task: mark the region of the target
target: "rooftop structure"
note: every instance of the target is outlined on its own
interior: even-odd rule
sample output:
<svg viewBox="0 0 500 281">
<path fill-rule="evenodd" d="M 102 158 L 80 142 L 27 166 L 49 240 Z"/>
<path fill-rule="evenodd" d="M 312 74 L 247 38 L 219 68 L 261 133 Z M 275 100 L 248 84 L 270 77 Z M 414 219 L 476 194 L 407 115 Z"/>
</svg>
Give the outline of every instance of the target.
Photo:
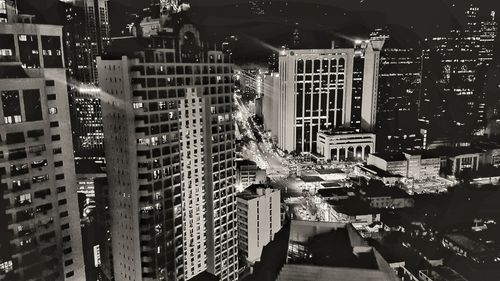
<svg viewBox="0 0 500 281">
<path fill-rule="evenodd" d="M 385 280 L 397 280 L 391 268 L 378 251 L 368 245 L 351 224 L 302 221 L 292 221 L 289 238 L 287 260 L 280 273 L 277 280 L 281 281 L 332 280 L 332 276 L 342 276 L 343 280 Z"/>
</svg>

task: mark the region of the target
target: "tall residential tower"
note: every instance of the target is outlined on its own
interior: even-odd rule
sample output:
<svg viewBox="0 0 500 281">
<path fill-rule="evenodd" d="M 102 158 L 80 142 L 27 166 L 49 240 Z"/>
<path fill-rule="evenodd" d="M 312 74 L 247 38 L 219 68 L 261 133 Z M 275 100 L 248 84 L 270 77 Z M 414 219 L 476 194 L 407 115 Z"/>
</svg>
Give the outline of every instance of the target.
<svg viewBox="0 0 500 281">
<path fill-rule="evenodd" d="M 160 26 L 157 35 L 114 42 L 110 52 L 119 56 L 105 56 L 98 59 L 99 81 L 104 124 L 110 204 L 112 253 L 115 280 L 188 280 L 205 271 L 217 276 L 222 280 L 238 280 L 237 255 L 236 192 L 234 185 L 234 142 L 232 65 L 222 52 L 211 50 L 201 42 L 198 31 L 190 24 L 182 23 L 182 18 L 172 21 L 170 13 L 167 20 L 172 26 Z"/>
<path fill-rule="evenodd" d="M 0 23 L 0 280 L 85 280 L 85 276 L 75 176 L 66 78 L 63 51 L 62 28 L 58 26 L 42 25 L 27 23 Z"/>
</svg>

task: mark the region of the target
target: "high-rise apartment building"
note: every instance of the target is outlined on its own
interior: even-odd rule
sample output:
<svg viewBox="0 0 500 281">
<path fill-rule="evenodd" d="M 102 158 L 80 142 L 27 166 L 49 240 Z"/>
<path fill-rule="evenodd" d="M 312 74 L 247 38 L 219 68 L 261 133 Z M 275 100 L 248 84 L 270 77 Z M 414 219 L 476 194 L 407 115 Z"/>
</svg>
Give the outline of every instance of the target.
<svg viewBox="0 0 500 281">
<path fill-rule="evenodd" d="M 263 248 L 270 242 L 274 240 L 274 236 L 281 228 L 281 218 L 280 191 L 272 188 L 263 184 L 253 184 L 246 188 L 243 192 L 239 193 L 237 198 L 238 206 L 238 213 L 239 242 L 240 258 L 242 263 L 251 265 L 260 260 Z"/>
<path fill-rule="evenodd" d="M 238 280 L 237 253 L 236 196 L 235 186 L 234 155 L 235 130 L 232 117 L 234 99 L 233 94 L 232 65 L 222 51 L 211 51 L 201 41 L 198 31 L 190 24 L 182 24 L 182 17 L 166 13 L 160 20 L 170 25 L 161 26 L 157 35 L 127 40 L 116 40 L 109 51 L 119 56 L 105 56 L 98 59 L 98 65 L 106 149 L 113 264 L 115 280 L 188 280 L 206 270 L 222 280 Z"/>
<path fill-rule="evenodd" d="M 276 96 L 277 126 L 277 132 L 273 132 L 277 137 L 279 147 L 284 150 L 303 152 L 317 152 L 317 136 L 318 132 L 341 127 L 350 127 L 359 128 L 366 131 L 373 131 L 375 127 L 378 80 L 378 72 L 380 51 L 384 43 L 384 38 L 380 37 L 367 41 L 356 42 L 355 48 L 300 50 L 282 50 L 280 54 L 279 71 L 279 92 L 271 93 Z"/>
<path fill-rule="evenodd" d="M 95 172 L 99 168 L 104 156 L 101 107 L 99 99 L 86 91 L 89 84 L 94 85 L 98 83 L 97 62 L 96 58 L 104 52 L 110 41 L 110 29 L 108 11 L 108 0 L 64 0 L 66 17 L 65 19 L 64 34 L 66 59 L 70 84 L 71 118 L 72 122 L 75 154 L 77 158 L 77 166 L 77 173 L 83 173 L 79 166 L 96 166 Z"/>
<path fill-rule="evenodd" d="M 0 23 L 7 22 L 12 22 L 15 17 L 17 14 L 17 9 L 16 0 L 0 0 Z"/>
<path fill-rule="evenodd" d="M 85 280 L 85 276 L 75 176 L 70 122 L 62 36 L 62 27 L 27 23 L 0 23 L 0 276 L 0 280 Z"/>
</svg>

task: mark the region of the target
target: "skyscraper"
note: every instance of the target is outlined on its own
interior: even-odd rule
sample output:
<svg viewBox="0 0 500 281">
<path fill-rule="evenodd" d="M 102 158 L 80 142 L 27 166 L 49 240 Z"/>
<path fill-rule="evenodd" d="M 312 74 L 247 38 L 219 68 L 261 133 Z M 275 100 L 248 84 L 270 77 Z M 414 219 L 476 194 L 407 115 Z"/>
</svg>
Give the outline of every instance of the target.
<svg viewBox="0 0 500 281">
<path fill-rule="evenodd" d="M 85 280 L 85 276 L 73 156 L 67 89 L 63 51 L 62 28 L 58 26 L 42 25 L 27 23 L 0 23 L 0 181 L 0 273 L 1 280 Z"/>
<path fill-rule="evenodd" d="M 114 42 L 110 52 L 119 56 L 105 56 L 98 59 L 99 83 L 101 89 L 110 203 L 112 253 L 115 280 L 188 280 L 205 270 L 223 280 L 238 280 L 237 249 L 236 201 L 234 183 L 234 141 L 232 65 L 222 51 L 212 51 L 200 39 L 198 30 L 167 9 L 158 22 L 157 34 L 150 34 L 146 37 Z"/>
<path fill-rule="evenodd" d="M 75 155 L 77 159 L 77 172 L 81 172 L 79 167 L 89 164 L 78 165 L 85 162 L 79 159 L 89 160 L 92 165 L 95 161 L 103 162 L 104 154 L 102 124 L 102 114 L 99 99 L 85 91 L 88 85 L 95 85 L 98 81 L 98 77 L 96 61 L 97 56 L 101 55 L 110 42 L 110 28 L 108 14 L 108 0 L 61 0 L 65 5 L 66 16 L 64 30 L 65 49 L 70 85 L 70 91 L 71 115 L 74 143 Z"/>
<path fill-rule="evenodd" d="M 382 35 L 386 36 L 386 41 L 381 52 L 380 64 L 377 111 L 377 123 L 376 127 L 377 141 L 377 151 L 400 151 L 406 149 L 419 149 L 422 145 L 422 139 L 418 124 L 418 116 L 421 81 L 422 55 L 422 51 L 419 47 L 419 42 L 405 31 L 394 29 L 388 30 L 377 30 L 372 33 L 372 36 L 378 36 Z"/>
<path fill-rule="evenodd" d="M 453 28 L 448 34 L 438 37 L 434 37 L 426 40 L 423 52 L 422 85 L 420 111 L 420 119 L 424 125 L 427 138 L 426 143 L 428 147 L 432 142 L 446 137 L 446 142 L 452 142 L 470 141 L 471 135 L 478 133 L 485 127 L 485 106 L 484 78 L 488 64 L 491 63 L 493 51 L 491 40 L 495 38 L 494 24 L 489 21 L 481 22 L 479 15 L 479 9 L 472 4 L 466 11 L 466 24 L 463 28 Z"/>
<path fill-rule="evenodd" d="M 369 132 L 373 131 L 375 126 L 378 80 L 378 71 L 380 51 L 384 42 L 384 38 L 373 38 L 372 40 L 356 42 L 355 48 L 334 49 L 294 50 L 282 50 L 280 54 L 279 70 L 280 88 L 279 92 L 273 94 L 277 96 L 277 132 L 273 132 L 277 137 L 279 146 L 282 150 L 304 152 L 315 152 L 317 148 L 317 135 L 320 131 L 344 127 L 358 128 Z"/>
</svg>

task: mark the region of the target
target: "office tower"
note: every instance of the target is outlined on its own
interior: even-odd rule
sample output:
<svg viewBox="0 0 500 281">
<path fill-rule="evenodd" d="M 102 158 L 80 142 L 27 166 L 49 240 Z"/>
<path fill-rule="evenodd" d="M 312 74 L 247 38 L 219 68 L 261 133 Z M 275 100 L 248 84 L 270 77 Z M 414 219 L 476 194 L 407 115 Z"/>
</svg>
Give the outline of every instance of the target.
<svg viewBox="0 0 500 281">
<path fill-rule="evenodd" d="M 110 42 L 110 30 L 108 14 L 108 0 L 64 0 L 66 16 L 64 30 L 65 49 L 70 89 L 71 116 L 74 142 L 75 155 L 77 159 L 77 173 L 87 173 L 82 167 L 90 168 L 90 172 L 98 172 L 100 167 L 104 165 L 104 155 L 102 125 L 102 114 L 99 99 L 92 94 L 87 92 L 88 84 L 93 85 L 97 84 L 98 78 L 96 57 L 101 55 Z"/>
<path fill-rule="evenodd" d="M 479 60 L 487 64 L 491 64 L 493 60 L 495 44 L 496 37 L 498 33 L 498 24 L 495 17 L 496 15 L 495 11 L 491 11 L 489 17 L 487 17 L 480 22 L 480 29 L 481 29 L 479 37 L 480 43 Z"/>
<path fill-rule="evenodd" d="M 8 22 L 12 22 L 15 17 L 17 14 L 17 8 L 16 1 L 14 0 L 0 0 L 0 23 Z"/>
<path fill-rule="evenodd" d="M 384 35 L 386 39 L 384 46 L 381 52 L 379 78 L 376 131 L 377 139 L 377 151 L 400 151 L 406 149 L 418 149 L 422 147 L 422 138 L 418 124 L 418 117 L 420 97 L 422 58 L 422 52 L 420 48 L 417 39 L 408 34 L 406 30 L 399 30 L 395 28 L 389 30 L 377 30 L 372 33 L 372 36 L 377 36 Z"/>
<path fill-rule="evenodd" d="M 63 51 L 62 28 L 58 26 L 42 25 L 27 23 L 0 23 L 0 136 L 0 245 L 0 280 L 85 280 L 85 277 L 74 167 L 67 89 Z"/>
<path fill-rule="evenodd" d="M 445 141 L 449 143 L 468 142 L 472 134 L 480 134 L 485 125 L 485 91 L 484 87 L 487 67 L 491 62 L 493 52 L 491 40 L 495 37 L 493 29 L 496 24 L 488 21 L 482 24 L 478 15 L 480 9 L 472 5 L 466 12 L 466 24 L 464 29 L 454 28 L 447 35 L 426 39 L 426 47 L 423 52 L 422 85 L 420 115 L 426 135 L 426 141 L 427 147 L 437 141 Z"/>
<path fill-rule="evenodd" d="M 61 0 L 65 5 L 66 20 L 64 29 L 65 51 L 67 54 L 67 65 L 69 74 L 76 82 L 85 83 L 98 83 L 97 72 L 96 57 L 104 52 L 102 51 L 109 45 L 110 39 L 110 30 L 108 14 L 108 0 Z"/>
<path fill-rule="evenodd" d="M 241 262 L 246 265 L 251 265 L 260 260 L 263 248 L 270 242 L 274 240 L 274 236 L 281 228 L 281 219 L 280 190 L 272 188 L 263 184 L 254 184 L 246 188 L 243 192 L 239 193 L 237 198 L 238 206 L 237 214 L 238 216 L 239 240 L 239 250 Z"/>
<path fill-rule="evenodd" d="M 343 127 L 358 127 L 362 130 L 370 132 L 374 130 L 376 110 L 378 68 L 380 51 L 385 39 L 381 37 L 366 41 L 358 42 L 354 48 L 335 49 L 287 50 L 281 50 L 279 61 L 279 78 L 280 90 L 277 94 L 277 133 L 278 145 L 282 150 L 302 152 L 317 152 L 317 132 Z M 355 102 L 359 107 L 353 119 L 353 95 L 360 98 Z M 362 57 L 362 65 L 354 62 Z"/>
<path fill-rule="evenodd" d="M 109 191 L 112 251 L 115 280 L 188 280 L 204 270 L 216 275 L 222 280 L 234 280 L 238 278 L 237 256 L 236 201 L 234 183 L 234 152 L 233 95 L 232 66 L 223 52 L 210 50 L 200 39 L 198 31 L 190 24 L 182 24 L 182 17 L 168 13 L 163 20 L 167 26 L 160 24 L 157 35 L 139 38 L 116 40 L 110 50 L 110 55 L 98 59 L 99 83 L 101 90 Z"/>
</svg>

